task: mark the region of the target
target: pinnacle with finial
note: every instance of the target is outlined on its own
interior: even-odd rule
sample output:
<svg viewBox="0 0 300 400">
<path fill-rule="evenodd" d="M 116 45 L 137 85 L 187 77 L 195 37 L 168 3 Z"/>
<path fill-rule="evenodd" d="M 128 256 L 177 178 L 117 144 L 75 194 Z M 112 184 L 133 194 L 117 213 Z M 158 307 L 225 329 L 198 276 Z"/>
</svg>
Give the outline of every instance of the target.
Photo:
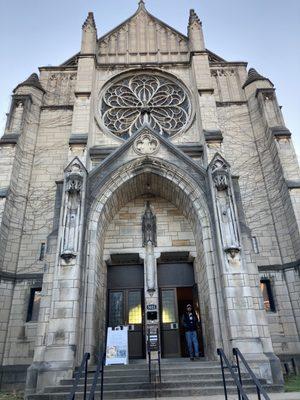
<svg viewBox="0 0 300 400">
<path fill-rule="evenodd" d="M 190 11 L 189 22 L 189 26 L 190 26 L 194 23 L 196 22 L 197 24 L 201 25 L 201 23 L 200 19 L 194 9 L 191 9 Z"/>
<path fill-rule="evenodd" d="M 89 12 L 87 17 L 82 27 L 82 29 L 89 27 L 91 27 L 95 29 L 96 31 L 96 26 L 94 18 L 93 12 Z"/>
<path fill-rule="evenodd" d="M 145 4 L 144 0 L 140 0 L 138 4 L 139 9 L 144 9 L 145 8 Z"/>
</svg>

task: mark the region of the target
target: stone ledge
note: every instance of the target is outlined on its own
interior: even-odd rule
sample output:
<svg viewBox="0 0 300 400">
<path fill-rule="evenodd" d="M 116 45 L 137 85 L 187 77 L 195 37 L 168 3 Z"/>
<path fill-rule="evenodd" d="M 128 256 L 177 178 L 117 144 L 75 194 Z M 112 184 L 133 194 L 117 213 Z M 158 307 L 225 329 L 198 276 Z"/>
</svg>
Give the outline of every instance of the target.
<svg viewBox="0 0 300 400">
<path fill-rule="evenodd" d="M 1 137 L 0 141 L 0 145 L 3 144 L 17 144 L 18 140 L 20 136 L 20 134 L 18 133 L 14 133 L 12 134 L 5 134 Z"/>
<path fill-rule="evenodd" d="M 205 141 L 208 142 L 212 142 L 210 141 L 217 142 L 215 141 L 222 142 L 223 140 L 223 136 L 221 131 L 219 130 L 205 130 L 203 131 L 204 133 Z"/>
<path fill-rule="evenodd" d="M 86 145 L 88 140 L 88 134 L 72 134 L 70 137 L 69 142 L 70 146 L 72 144 L 81 144 Z"/>
<path fill-rule="evenodd" d="M 258 271 L 261 272 L 278 271 L 282 271 L 288 269 L 300 269 L 300 260 L 296 260 L 296 261 L 280 265 L 280 264 L 269 265 L 263 266 L 258 266 Z"/>
<path fill-rule="evenodd" d="M 192 158 L 197 157 L 202 157 L 203 153 L 203 146 L 198 144 L 179 144 L 181 145 L 177 145 L 178 149 L 179 149 L 187 155 Z"/>
<path fill-rule="evenodd" d="M 0 188 L 0 198 L 6 198 L 8 193 L 8 188 Z"/>
<path fill-rule="evenodd" d="M 216 101 L 216 106 L 219 107 L 225 107 L 237 105 L 247 105 L 247 101 L 246 101 L 240 100 L 242 101 L 226 101 L 222 102 L 220 101 Z"/>
<path fill-rule="evenodd" d="M 47 110 L 73 110 L 74 106 L 72 105 L 45 105 L 41 106 L 41 108 L 42 111 Z"/>
<path fill-rule="evenodd" d="M 298 180 L 286 180 L 286 183 L 289 189 L 300 189 L 300 179 Z"/>
<path fill-rule="evenodd" d="M 6 281 L 15 282 L 20 281 L 33 280 L 41 282 L 43 281 L 43 275 L 42 273 L 22 274 L 8 272 L 4 271 L 0 271 L 0 281 L 2 280 Z"/>
<path fill-rule="evenodd" d="M 285 138 L 289 138 L 291 137 L 291 133 L 286 127 L 282 127 L 278 126 L 280 127 L 274 127 L 270 128 L 272 133 L 275 138 L 283 137 Z"/>
<path fill-rule="evenodd" d="M 95 146 L 95 147 L 90 148 L 89 153 L 91 158 L 97 159 L 97 160 L 101 161 L 108 157 L 111 153 L 117 149 L 119 147 L 99 147 Z"/>
</svg>

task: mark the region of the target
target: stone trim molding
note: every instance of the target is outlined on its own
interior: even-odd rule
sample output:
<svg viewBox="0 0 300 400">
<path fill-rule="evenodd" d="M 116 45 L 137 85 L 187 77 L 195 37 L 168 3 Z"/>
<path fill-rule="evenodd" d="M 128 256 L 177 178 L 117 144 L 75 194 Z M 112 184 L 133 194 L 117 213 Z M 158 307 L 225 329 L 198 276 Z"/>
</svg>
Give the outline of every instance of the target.
<svg viewBox="0 0 300 400">
<path fill-rule="evenodd" d="M 203 146 L 196 143 L 194 144 L 183 144 L 177 145 L 178 149 L 179 149 L 184 153 L 190 157 L 193 158 L 198 157 L 202 157 L 203 155 Z"/>
<path fill-rule="evenodd" d="M 222 142 L 223 140 L 223 136 L 221 131 L 219 130 L 205 130 L 203 131 L 204 133 L 205 141 L 208 142 Z"/>
<path fill-rule="evenodd" d="M 300 189 L 300 179 L 298 180 L 286 180 L 286 183 L 289 189 Z"/>
<path fill-rule="evenodd" d="M 25 274 L 19 273 L 13 273 L 4 271 L 0 271 L 0 280 L 9 281 L 15 283 L 13 282 L 27 281 L 31 281 L 33 280 L 42 283 L 43 279 L 43 274 L 41 273 L 23 273 Z"/>
<path fill-rule="evenodd" d="M 291 136 L 291 132 L 285 127 L 284 126 L 282 127 L 278 126 L 280 127 L 274 127 L 270 128 L 272 133 L 275 138 L 290 138 Z"/>
<path fill-rule="evenodd" d="M 216 101 L 216 106 L 219 107 L 225 107 L 237 105 L 237 106 L 242 105 L 247 105 L 247 101 L 223 101 L 225 102 L 220 101 Z"/>
<path fill-rule="evenodd" d="M 69 142 L 70 146 L 72 144 L 81 144 L 86 145 L 88 140 L 88 134 L 72 134 L 70 137 Z"/>
<path fill-rule="evenodd" d="M 10 188 L 6 187 L 8 188 L 0 188 L 0 198 L 6 198 L 8 194 L 8 189 Z"/>
<path fill-rule="evenodd" d="M 0 141 L 0 145 L 5 144 L 17 144 L 18 140 L 20 136 L 20 134 L 18 133 L 14 133 L 12 134 L 5 134 L 1 137 Z"/>
<path fill-rule="evenodd" d="M 269 272 L 267 271 L 274 272 L 281 271 L 289 269 L 300 269 L 300 260 L 297 260 L 292 262 L 283 264 L 282 265 L 278 264 L 269 265 L 263 266 L 258 266 L 258 271 L 261 272 Z"/>
<path fill-rule="evenodd" d="M 73 105 L 45 105 L 40 107 L 42 111 L 47 110 L 70 110 L 72 111 L 74 107 Z"/>
</svg>

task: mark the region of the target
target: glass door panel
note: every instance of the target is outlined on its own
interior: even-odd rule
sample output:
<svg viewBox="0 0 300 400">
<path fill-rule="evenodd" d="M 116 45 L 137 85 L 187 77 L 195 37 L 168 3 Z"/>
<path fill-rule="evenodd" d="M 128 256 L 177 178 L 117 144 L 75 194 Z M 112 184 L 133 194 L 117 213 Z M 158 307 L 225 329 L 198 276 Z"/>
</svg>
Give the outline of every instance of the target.
<svg viewBox="0 0 300 400">
<path fill-rule="evenodd" d="M 129 291 L 128 294 L 128 324 L 142 324 L 142 305 L 141 292 L 140 290 L 138 291 Z"/>
<path fill-rule="evenodd" d="M 160 295 L 161 325 L 161 333 L 162 353 L 163 357 L 176 357 L 180 356 L 179 326 L 177 306 L 177 299 L 176 288 L 161 289 Z"/>
<path fill-rule="evenodd" d="M 162 290 L 161 296 L 162 300 L 162 323 L 172 323 L 177 321 L 176 314 L 175 293 L 176 292 L 173 289 L 169 290 Z"/>
<path fill-rule="evenodd" d="M 123 291 L 110 291 L 109 306 L 109 327 L 114 327 L 122 325 L 124 325 L 124 295 Z"/>
</svg>

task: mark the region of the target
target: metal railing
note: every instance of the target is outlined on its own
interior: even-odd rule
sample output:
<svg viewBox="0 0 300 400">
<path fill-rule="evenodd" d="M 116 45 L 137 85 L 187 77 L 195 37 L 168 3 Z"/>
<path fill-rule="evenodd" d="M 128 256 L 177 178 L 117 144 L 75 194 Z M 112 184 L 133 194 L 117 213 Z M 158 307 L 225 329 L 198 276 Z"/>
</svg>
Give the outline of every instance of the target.
<svg viewBox="0 0 300 400">
<path fill-rule="evenodd" d="M 159 335 L 158 329 L 156 330 L 157 342 L 154 348 L 150 338 L 150 331 L 148 331 L 147 343 L 148 357 L 149 380 L 150 383 L 152 383 L 152 361 L 157 361 L 158 363 L 158 370 L 159 374 L 158 375 L 159 379 L 159 383 L 161 383 L 161 353 Z M 157 353 L 157 359 L 152 359 L 151 355 L 151 351 L 156 351 Z"/>
<path fill-rule="evenodd" d="M 263 395 L 265 399 L 266 400 L 270 400 L 270 398 L 263 387 L 262 386 L 260 382 L 253 372 L 249 365 L 242 354 L 238 348 L 233 348 L 233 355 L 235 356 L 236 360 L 236 364 L 239 376 L 240 377 L 241 376 L 240 367 L 240 359 L 243 364 L 244 368 L 246 369 L 255 385 L 258 397 L 258 400 L 261 400 L 261 395 Z M 240 381 L 242 385 L 241 377 Z"/>
<path fill-rule="evenodd" d="M 104 353 L 103 355 L 99 357 L 99 362 L 98 360 L 97 368 L 94 375 L 93 381 L 88 400 L 94 400 L 95 392 L 97 387 L 99 376 L 101 373 L 101 378 L 100 395 L 100 399 L 103 400 L 103 396 L 104 376 L 104 368 L 105 364 L 106 354 Z"/>
<path fill-rule="evenodd" d="M 245 392 L 242 385 L 241 376 L 239 371 L 239 377 L 237 377 L 235 372 L 234 369 L 238 367 L 231 364 L 224 353 L 223 349 L 218 348 L 217 351 L 218 356 L 219 354 L 221 367 L 223 381 L 225 400 L 228 400 L 227 387 L 226 379 L 224 371 L 227 368 L 230 373 L 231 377 L 232 377 L 237 388 L 238 394 L 238 399 L 241 400 L 249 400 L 249 398 Z"/>
<path fill-rule="evenodd" d="M 80 380 L 83 373 L 84 371 L 84 391 L 83 400 L 86 400 L 87 388 L 87 381 L 88 365 L 88 361 L 90 358 L 90 353 L 85 353 L 82 360 L 81 364 L 78 370 L 75 375 L 75 380 L 69 396 L 68 400 L 74 400 L 75 398 L 76 391 Z"/>
</svg>

